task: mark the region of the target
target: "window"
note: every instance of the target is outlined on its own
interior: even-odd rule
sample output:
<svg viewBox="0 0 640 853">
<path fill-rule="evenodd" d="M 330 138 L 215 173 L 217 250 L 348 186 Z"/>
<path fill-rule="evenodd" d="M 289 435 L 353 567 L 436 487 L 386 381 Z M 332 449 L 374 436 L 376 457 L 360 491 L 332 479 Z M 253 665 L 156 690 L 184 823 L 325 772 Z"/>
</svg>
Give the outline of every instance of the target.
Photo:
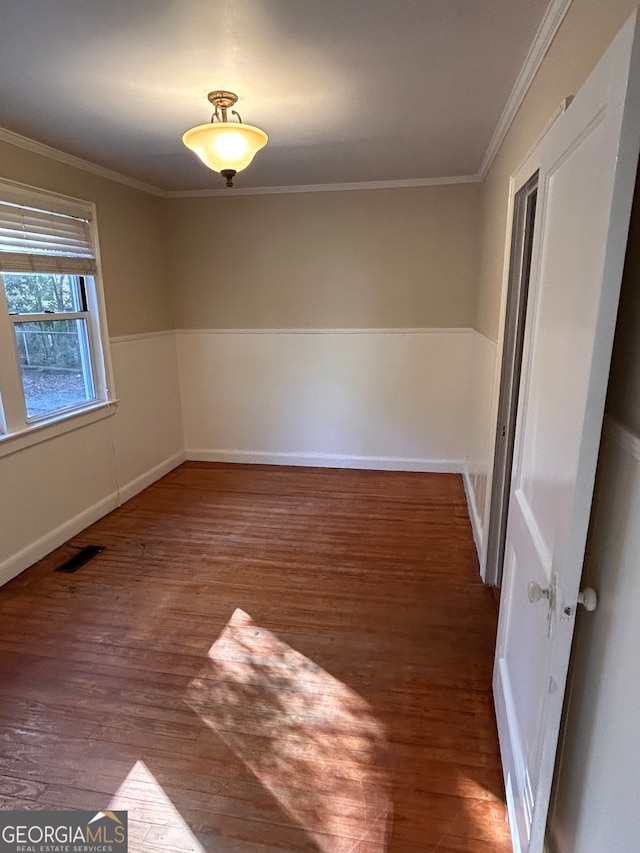
<svg viewBox="0 0 640 853">
<path fill-rule="evenodd" d="M 104 343 L 106 328 L 99 281 L 92 205 L 0 180 L 0 442 L 102 408 L 109 402 L 110 368 Z"/>
</svg>

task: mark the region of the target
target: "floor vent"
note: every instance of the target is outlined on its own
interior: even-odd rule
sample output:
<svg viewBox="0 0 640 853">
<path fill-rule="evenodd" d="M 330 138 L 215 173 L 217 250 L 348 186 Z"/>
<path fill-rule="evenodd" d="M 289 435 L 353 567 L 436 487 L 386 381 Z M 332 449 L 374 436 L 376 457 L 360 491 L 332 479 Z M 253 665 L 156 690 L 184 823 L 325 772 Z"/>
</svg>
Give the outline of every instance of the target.
<svg viewBox="0 0 640 853">
<path fill-rule="evenodd" d="M 77 554 L 55 569 L 55 571 L 69 573 L 75 572 L 82 566 L 102 551 L 105 550 L 105 546 L 90 545 L 80 548 Z"/>
</svg>

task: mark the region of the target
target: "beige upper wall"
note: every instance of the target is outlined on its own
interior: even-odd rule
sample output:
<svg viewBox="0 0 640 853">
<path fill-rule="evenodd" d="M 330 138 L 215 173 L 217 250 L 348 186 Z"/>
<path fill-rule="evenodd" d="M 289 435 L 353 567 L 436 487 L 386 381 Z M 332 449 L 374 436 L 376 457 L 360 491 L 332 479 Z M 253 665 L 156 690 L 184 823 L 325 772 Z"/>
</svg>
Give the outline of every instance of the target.
<svg viewBox="0 0 640 853">
<path fill-rule="evenodd" d="M 634 0 L 574 0 L 516 117 L 484 184 L 370 191 L 164 200 L 4 143 L 0 143 L 0 176 L 96 202 L 110 334 L 123 335 L 181 327 L 251 328 L 324 327 L 461 327 L 473 325 L 493 340 L 497 339 L 504 256 L 509 178 L 564 97 L 577 90 L 635 6 Z M 171 256 L 167 267 L 163 253 L 168 244 Z"/>
<path fill-rule="evenodd" d="M 480 187 L 477 183 L 401 189 L 165 200 L 8 144 L 0 142 L 0 177 L 96 202 L 104 285 L 110 336 L 117 336 L 180 328 L 312 328 L 467 327 L 473 324 L 480 229 Z"/>
<path fill-rule="evenodd" d="M 480 187 L 477 183 L 420 188 L 204 198 L 170 199 L 167 210 L 174 317 L 177 328 L 313 328 L 466 327 L 472 325 L 477 275 Z"/>
<path fill-rule="evenodd" d="M 499 316 L 506 234 L 509 180 L 564 98 L 576 93 L 619 30 L 637 6 L 637 0 L 573 0 L 571 5 L 527 94 L 482 187 L 482 224 L 480 279 L 474 326 L 495 341 L 498 336 Z"/>
<path fill-rule="evenodd" d="M 105 296 L 110 336 L 116 336 L 171 329 L 172 323 L 164 252 L 166 244 L 165 240 L 163 199 L 33 153 L 0 141 L 0 177 L 24 183 L 96 203 Z"/>
</svg>

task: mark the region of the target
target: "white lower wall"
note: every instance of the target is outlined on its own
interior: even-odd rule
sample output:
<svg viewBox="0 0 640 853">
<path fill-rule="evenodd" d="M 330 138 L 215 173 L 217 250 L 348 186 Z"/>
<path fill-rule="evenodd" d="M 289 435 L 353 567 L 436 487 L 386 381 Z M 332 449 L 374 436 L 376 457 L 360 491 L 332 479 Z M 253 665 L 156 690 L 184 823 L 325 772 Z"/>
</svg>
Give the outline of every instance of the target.
<svg viewBox="0 0 640 853">
<path fill-rule="evenodd" d="M 485 578 L 486 548 L 486 534 L 488 527 L 489 503 L 497 408 L 497 382 L 496 371 L 497 343 L 473 329 L 471 347 L 470 368 L 467 380 L 468 384 L 469 412 L 467 452 L 464 465 L 464 479 L 468 505 L 480 567 L 481 576 Z"/>
<path fill-rule="evenodd" d="M 2 457 L 0 461 L 0 505 L 2 509 L 0 534 L 0 583 L 4 583 L 171 469 L 184 458 L 174 333 L 164 333 L 137 337 L 113 339 L 112 354 L 118 402 L 115 415 Z"/>
<path fill-rule="evenodd" d="M 473 333 L 465 329 L 411 330 L 300 330 L 250 331 L 186 330 L 177 332 L 178 359 L 187 457 L 191 459 L 435 471 L 461 471 L 466 452 L 469 427 L 467 388 Z"/>
<path fill-rule="evenodd" d="M 184 446 L 175 336 L 174 332 L 111 339 L 112 360 L 119 402 L 117 414 L 113 421 L 113 438 L 115 449 L 116 478 L 121 503 L 153 482 L 184 459 Z"/>
<path fill-rule="evenodd" d="M 116 503 L 116 485 L 111 446 L 111 417 L 0 458 L 0 503 L 2 507 L 0 547 L 0 584 L 7 581 L 114 507 Z"/>
<path fill-rule="evenodd" d="M 640 437 L 611 419 L 606 425 L 601 450 L 587 555 L 583 575 L 583 586 L 593 586 L 598 594 L 598 608 L 591 613 L 578 609 L 563 726 L 564 739 L 558 757 L 547 843 L 549 853 L 596 853 L 639 850 L 640 831 L 640 800 L 638 796 L 638 769 L 640 765 L 640 729 L 637 722 L 640 705 L 640 622 L 638 615 L 640 591 Z"/>
<path fill-rule="evenodd" d="M 0 544 L 0 583 L 8 580 L 187 458 L 210 460 L 429 471 L 462 471 L 466 459 L 472 488 L 482 482 L 483 432 L 474 419 L 486 384 L 484 363 L 490 359 L 479 334 L 465 329 L 409 330 L 190 331 L 114 338 L 110 341 L 118 401 L 115 415 L 0 458 L 0 485 L 3 510 Z M 482 507 L 481 489 L 477 486 L 477 506 Z"/>
</svg>

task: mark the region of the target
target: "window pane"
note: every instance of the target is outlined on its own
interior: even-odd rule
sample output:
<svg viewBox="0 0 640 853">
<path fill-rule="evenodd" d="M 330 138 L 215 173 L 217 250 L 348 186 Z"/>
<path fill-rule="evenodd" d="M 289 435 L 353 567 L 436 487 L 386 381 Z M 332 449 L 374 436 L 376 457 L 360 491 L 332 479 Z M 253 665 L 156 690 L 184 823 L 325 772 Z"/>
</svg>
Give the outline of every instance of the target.
<svg viewBox="0 0 640 853">
<path fill-rule="evenodd" d="M 53 320 L 15 323 L 15 333 L 28 417 L 38 417 L 71 407 L 75 407 L 95 399 L 85 320 Z"/>
<path fill-rule="evenodd" d="M 78 276 L 63 274 L 2 273 L 9 312 L 13 314 L 27 314 L 51 312 L 58 313 L 84 311 L 80 280 Z"/>
</svg>

